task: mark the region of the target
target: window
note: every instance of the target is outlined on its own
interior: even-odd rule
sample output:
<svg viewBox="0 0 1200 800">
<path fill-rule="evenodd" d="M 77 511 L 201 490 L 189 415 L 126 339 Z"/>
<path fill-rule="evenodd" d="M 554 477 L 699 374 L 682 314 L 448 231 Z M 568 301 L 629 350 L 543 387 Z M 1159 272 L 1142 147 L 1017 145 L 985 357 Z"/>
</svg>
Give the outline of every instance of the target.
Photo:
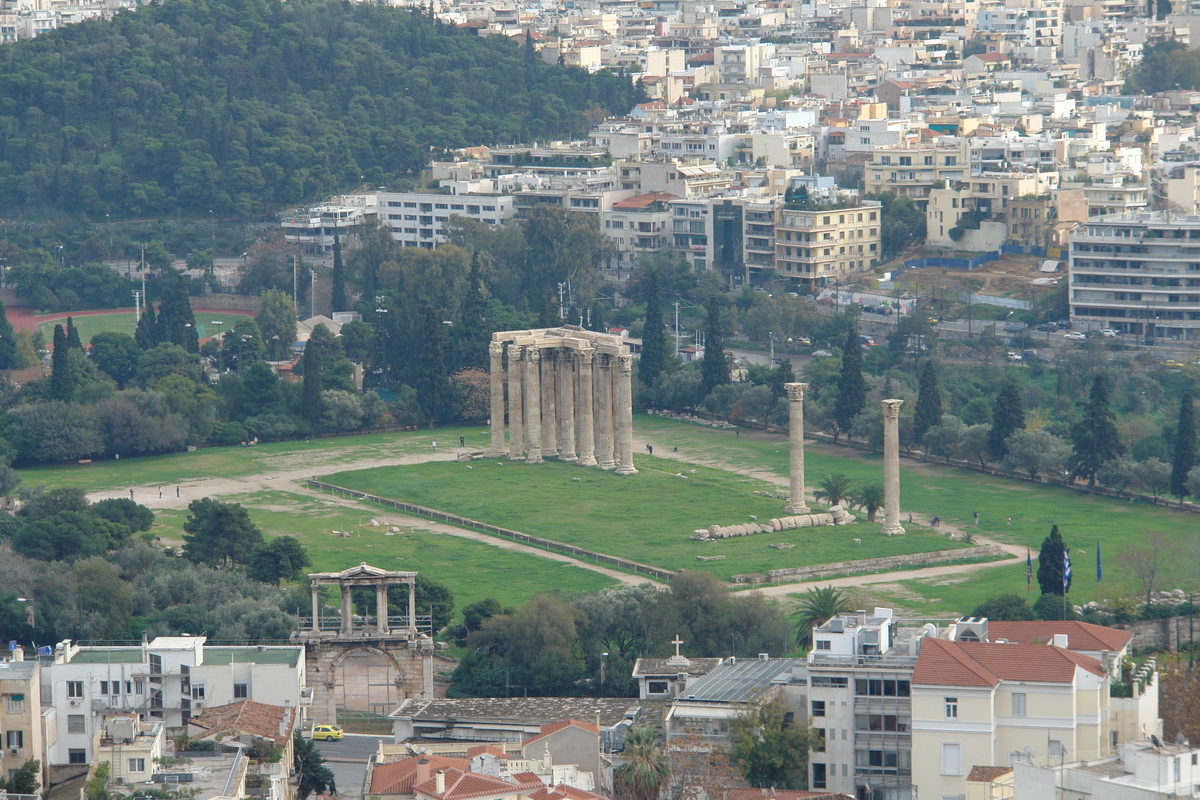
<svg viewBox="0 0 1200 800">
<path fill-rule="evenodd" d="M 929 166 L 934 166 L 934 156 L 924 156 L 924 165 Z"/>
<path fill-rule="evenodd" d="M 817 789 L 823 789 L 827 788 L 827 781 L 826 764 L 820 763 L 812 763 L 813 775 L 812 788 Z"/>
<path fill-rule="evenodd" d="M 75 714 L 67 716 L 68 726 L 67 733 L 82 734 L 86 732 L 84 715 L 73 715 Z"/>
<path fill-rule="evenodd" d="M 192 698 L 195 700 L 205 700 L 205 684 L 195 684 L 192 688 Z"/>
<path fill-rule="evenodd" d="M 145 772 L 145 758 L 130 758 L 128 761 L 128 772 L 135 773 Z"/>
<path fill-rule="evenodd" d="M 827 640 L 817 640 L 815 643 L 817 650 L 831 650 L 831 641 Z"/>
<path fill-rule="evenodd" d="M 814 748 L 815 752 L 826 752 L 825 744 L 826 730 L 823 728 L 815 728 L 814 731 L 820 739 L 818 746 Z"/>
<path fill-rule="evenodd" d="M 944 775 L 961 775 L 961 745 L 958 743 L 942 743 L 942 756 L 941 773 Z"/>
<path fill-rule="evenodd" d="M 848 686 L 848 679 L 843 677 L 819 676 L 815 675 L 811 679 L 810 685 L 817 687 L 836 687 L 844 688 Z"/>
<path fill-rule="evenodd" d="M 87 764 L 86 750 L 82 749 L 70 749 L 68 752 L 68 762 L 71 764 Z"/>
<path fill-rule="evenodd" d="M 150 654 L 149 657 L 149 672 L 153 675 L 162 675 L 162 659 L 160 655 Z"/>
<path fill-rule="evenodd" d="M 958 702 L 957 698 L 947 697 L 945 700 L 945 714 L 946 718 L 957 718 L 958 714 Z"/>
<path fill-rule="evenodd" d="M 649 681 L 647 684 L 647 690 L 648 694 L 666 694 L 669 690 L 669 685 L 667 681 Z"/>
<path fill-rule="evenodd" d="M 1061 741 L 1057 740 L 1050 740 L 1048 744 L 1048 751 L 1050 756 L 1056 758 L 1061 757 L 1063 754 Z"/>
<path fill-rule="evenodd" d="M 244 683 L 239 684 L 235 683 L 233 686 L 233 694 L 234 698 L 248 698 L 248 685 Z"/>
<path fill-rule="evenodd" d="M 825 701 L 812 701 L 812 712 L 811 716 L 816 717 L 825 717 Z"/>
<path fill-rule="evenodd" d="M 83 681 L 69 681 L 67 684 L 67 694 L 68 698 L 81 698 L 84 696 L 83 691 Z"/>
<path fill-rule="evenodd" d="M 10 714 L 24 714 L 24 695 L 18 695 L 12 695 L 7 697 L 6 702 L 6 712 Z"/>
<path fill-rule="evenodd" d="M 911 157 L 907 156 L 899 156 L 899 166 L 912 166 L 912 161 Z"/>
<path fill-rule="evenodd" d="M 1012 715 L 1018 717 L 1024 717 L 1026 714 L 1026 693 L 1013 693 L 1012 698 Z"/>
<path fill-rule="evenodd" d="M 19 749 L 23 747 L 23 730 L 8 730 L 6 733 L 6 744 L 9 749 Z"/>
</svg>

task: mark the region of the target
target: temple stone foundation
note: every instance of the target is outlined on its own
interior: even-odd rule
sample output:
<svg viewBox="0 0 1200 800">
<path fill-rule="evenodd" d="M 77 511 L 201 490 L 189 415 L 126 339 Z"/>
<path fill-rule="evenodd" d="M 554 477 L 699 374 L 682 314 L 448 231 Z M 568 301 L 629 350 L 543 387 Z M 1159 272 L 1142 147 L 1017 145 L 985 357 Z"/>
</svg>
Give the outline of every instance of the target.
<svg viewBox="0 0 1200 800">
<path fill-rule="evenodd" d="M 539 463 L 548 456 L 586 466 L 599 466 L 622 475 L 635 474 L 632 438 L 632 355 L 620 336 L 584 330 L 574 325 L 562 327 L 493 333 L 490 349 L 490 456 Z M 505 383 L 508 391 L 507 426 L 504 411 Z"/>
</svg>

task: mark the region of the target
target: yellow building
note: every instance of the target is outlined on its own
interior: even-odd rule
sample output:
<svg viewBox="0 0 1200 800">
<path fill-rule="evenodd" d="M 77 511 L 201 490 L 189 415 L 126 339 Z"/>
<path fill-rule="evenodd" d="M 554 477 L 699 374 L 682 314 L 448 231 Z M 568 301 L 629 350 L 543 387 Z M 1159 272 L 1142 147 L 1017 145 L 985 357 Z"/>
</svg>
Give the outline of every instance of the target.
<svg viewBox="0 0 1200 800">
<path fill-rule="evenodd" d="M 43 741 L 43 722 L 41 714 L 39 680 L 39 666 L 37 661 L 23 661 L 23 650 L 19 648 L 11 651 L 11 660 L 0 661 L 0 744 L 4 745 L 0 753 L 0 776 L 8 778 L 28 760 L 35 759 L 45 764 L 45 751 Z"/>
<path fill-rule="evenodd" d="M 1067 636 L 1055 636 L 1056 644 L 1020 644 L 1006 640 L 976 641 L 924 639 L 912 680 L 912 746 L 913 782 L 922 797 L 960 797 L 968 794 L 968 777 L 977 766 L 1006 766 L 1025 758 L 1060 758 L 1065 752 L 1076 758 L 1097 758 L 1111 752 L 1109 729 L 1109 674 L 1099 660 L 1066 649 Z"/>
<path fill-rule="evenodd" d="M 864 193 L 869 194 L 891 192 L 901 197 L 910 197 L 922 211 L 926 210 L 927 198 L 936 183 L 948 184 L 963 180 L 967 175 L 968 151 L 962 141 L 918 145 L 877 148 L 872 152 L 870 161 L 864 166 Z"/>
<path fill-rule="evenodd" d="M 775 270 L 780 276 L 796 280 L 809 293 L 849 273 L 871 268 L 880 262 L 880 203 L 876 201 L 862 201 L 839 209 L 836 204 L 813 204 L 807 207 L 783 207 L 775 228 Z"/>
</svg>

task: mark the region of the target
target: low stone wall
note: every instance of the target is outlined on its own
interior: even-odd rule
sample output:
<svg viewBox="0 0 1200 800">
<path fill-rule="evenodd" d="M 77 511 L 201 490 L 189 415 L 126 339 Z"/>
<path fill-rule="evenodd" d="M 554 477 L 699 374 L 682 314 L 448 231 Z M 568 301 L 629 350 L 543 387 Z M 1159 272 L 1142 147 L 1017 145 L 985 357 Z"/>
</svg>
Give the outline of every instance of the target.
<svg viewBox="0 0 1200 800">
<path fill-rule="evenodd" d="M 887 572 L 915 566 L 924 566 L 966 559 L 977 559 L 1001 556 L 1006 552 L 998 545 L 989 545 L 961 549 L 910 554 L 799 567 L 770 570 L 768 574 L 771 582 L 795 582 L 836 575 L 846 575 L 868 572 Z"/>
<path fill-rule="evenodd" d="M 1129 631 L 1132 636 L 1130 645 L 1132 649 L 1153 651 L 1164 650 L 1177 650 L 1179 643 L 1186 644 L 1191 640 L 1191 631 L 1189 627 L 1189 618 L 1185 615 L 1138 621 L 1127 624 L 1112 624 L 1113 628 Z M 1200 618 L 1193 621 L 1195 636 L 1200 637 Z"/>
<path fill-rule="evenodd" d="M 677 573 L 625 559 L 508 529 L 501 528 L 437 510 L 360 492 L 313 479 L 306 482 L 309 488 L 335 493 L 354 498 L 374 502 L 389 508 L 470 529 L 481 531 L 578 557 L 592 560 L 597 563 L 606 564 L 640 574 L 645 574 L 655 579 L 669 582 Z"/>
<path fill-rule="evenodd" d="M 244 311 L 255 312 L 261 304 L 261 297 L 252 295 L 226 294 L 217 293 L 207 294 L 198 295 L 190 298 L 191 305 L 194 309 Z"/>
</svg>

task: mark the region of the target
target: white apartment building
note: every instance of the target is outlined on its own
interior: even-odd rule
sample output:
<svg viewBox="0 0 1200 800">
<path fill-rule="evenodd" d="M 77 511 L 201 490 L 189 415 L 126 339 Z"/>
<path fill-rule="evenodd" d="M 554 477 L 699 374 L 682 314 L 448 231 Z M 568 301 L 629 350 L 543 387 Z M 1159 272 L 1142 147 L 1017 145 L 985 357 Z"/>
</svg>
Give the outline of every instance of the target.
<svg viewBox="0 0 1200 800">
<path fill-rule="evenodd" d="M 358 226 L 373 221 L 377 210 L 374 195 L 349 195 L 338 198 L 336 202 L 296 211 L 283 215 L 281 222 L 285 240 L 296 244 L 302 254 L 319 257 L 332 256 L 335 240 L 340 238 L 343 248 Z"/>
<path fill-rule="evenodd" d="M 610 279 L 622 281 L 636 268 L 639 257 L 642 253 L 655 252 L 666 249 L 671 241 L 671 215 L 670 202 L 680 198 L 668 193 L 651 193 L 633 197 L 613 203 L 609 210 L 601 212 L 601 228 L 615 246 L 604 267 Z"/>
<path fill-rule="evenodd" d="M 710 202 L 704 198 L 674 200 L 670 203 L 671 211 L 671 248 L 682 256 L 693 270 L 700 271 L 709 269 L 713 262 L 713 251 L 712 242 L 713 232 Z"/>
<path fill-rule="evenodd" d="M 1097 760 L 1082 760 L 1077 756 L 1067 756 L 1065 764 L 1062 759 L 1035 759 L 1018 761 L 1014 766 L 1013 796 L 1025 800 L 1056 800 L 1065 796 L 1086 797 L 1092 800 L 1165 800 L 1169 798 L 1200 798 L 1200 750 L 1186 743 L 1176 744 L 1142 739 L 1118 746 L 1117 755 Z"/>
<path fill-rule="evenodd" d="M 1057 140 L 1047 137 L 1014 137 L 976 137 L 968 140 L 969 165 L 972 173 L 1000 170 L 1027 170 L 1041 172 L 1054 172 L 1061 166 L 1065 166 L 1065 159 L 1060 152 L 1062 146 Z"/>
<path fill-rule="evenodd" d="M 1190 215 L 1200 212 L 1200 161 L 1191 163 L 1167 164 L 1159 171 L 1154 182 L 1156 199 L 1162 207 L 1179 214 Z"/>
<path fill-rule="evenodd" d="M 908 118 L 893 118 L 888 116 L 888 109 L 886 103 L 868 103 L 860 106 L 860 115 L 845 134 L 844 147 L 845 153 L 860 152 L 872 152 L 877 149 L 901 146 L 912 125 Z"/>
<path fill-rule="evenodd" d="M 681 132 L 662 135 L 655 150 L 659 154 L 667 158 L 698 159 L 711 160 L 721 164 L 735 157 L 739 136 L 726 132 L 722 127 L 710 132 Z"/>
<path fill-rule="evenodd" d="M 299 708 L 302 714 L 310 698 L 305 682 L 305 655 L 303 647 L 275 646 L 205 647 L 206 637 L 158 637 L 139 646 L 98 647 L 80 646 L 67 639 L 56 646 L 52 662 L 41 665 L 41 700 L 56 711 L 47 721 L 46 761 L 49 765 L 93 763 L 97 736 L 107 715 L 129 713 L 149 722 L 160 721 L 169 727 L 181 727 L 195 713 L 210 705 L 225 705 L 244 698 L 272 705 Z"/>
<path fill-rule="evenodd" d="M 514 197 L 506 195 L 449 194 L 437 193 L 401 193 L 379 192 L 377 196 L 378 218 L 390 228 L 393 238 L 406 247 L 422 247 L 431 249 L 447 241 L 442 228 L 452 215 L 462 216 L 490 225 L 503 225 L 509 223 L 515 215 Z"/>
</svg>

